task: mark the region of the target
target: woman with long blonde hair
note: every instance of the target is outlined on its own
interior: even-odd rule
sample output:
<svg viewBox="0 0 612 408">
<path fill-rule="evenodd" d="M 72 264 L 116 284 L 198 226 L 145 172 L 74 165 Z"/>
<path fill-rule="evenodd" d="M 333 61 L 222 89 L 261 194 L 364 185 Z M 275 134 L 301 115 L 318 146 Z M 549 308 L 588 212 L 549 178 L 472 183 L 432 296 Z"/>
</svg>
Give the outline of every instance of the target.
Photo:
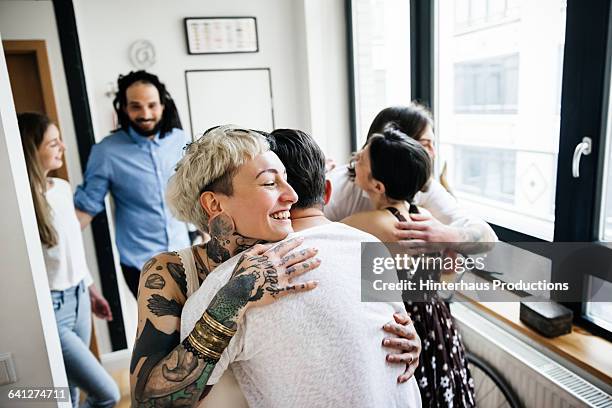
<svg viewBox="0 0 612 408">
<path fill-rule="evenodd" d="M 65 148 L 56 125 L 46 116 L 38 113 L 23 113 L 18 115 L 19 127 L 43 252 L 62 351 L 73 407 L 79 406 L 78 387 L 88 393 L 84 407 L 112 407 L 120 400 L 119 388 L 89 349 L 91 330 L 91 312 L 101 319 L 112 320 L 112 315 L 108 302 L 97 292 L 87 266 L 80 227 L 75 211 L 70 184 L 62 179 L 48 176 L 50 172 L 61 168 Z"/>
</svg>

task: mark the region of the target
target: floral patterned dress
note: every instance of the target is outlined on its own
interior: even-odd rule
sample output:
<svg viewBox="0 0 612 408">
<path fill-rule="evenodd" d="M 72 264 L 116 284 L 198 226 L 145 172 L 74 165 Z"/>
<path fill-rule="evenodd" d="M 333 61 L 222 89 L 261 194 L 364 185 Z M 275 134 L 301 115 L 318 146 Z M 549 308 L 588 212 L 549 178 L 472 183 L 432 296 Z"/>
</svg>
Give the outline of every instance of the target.
<svg viewBox="0 0 612 408">
<path fill-rule="evenodd" d="M 405 301 L 406 309 L 411 316 L 416 330 L 422 341 L 422 349 L 418 368 L 415 373 L 415 377 L 419 385 L 423 407 L 434 408 L 445 407 L 452 408 L 475 407 L 474 382 L 468 368 L 463 342 L 446 303 L 436 296 L 428 298 L 421 302 Z M 439 279 L 439 271 L 419 271 L 419 279 Z M 393 206 L 387 209 L 400 221 L 406 220 Z M 418 212 L 417 206 L 410 205 L 410 213 Z"/>
</svg>

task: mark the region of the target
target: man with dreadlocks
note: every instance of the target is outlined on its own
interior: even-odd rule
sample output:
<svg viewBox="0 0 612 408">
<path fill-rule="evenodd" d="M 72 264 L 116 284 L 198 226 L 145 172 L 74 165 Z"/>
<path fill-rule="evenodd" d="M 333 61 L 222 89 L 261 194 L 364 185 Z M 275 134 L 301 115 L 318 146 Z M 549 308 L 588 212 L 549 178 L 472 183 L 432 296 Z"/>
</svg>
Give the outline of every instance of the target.
<svg viewBox="0 0 612 408">
<path fill-rule="evenodd" d="M 167 181 L 172 174 L 188 140 L 183 131 L 175 104 L 165 87 L 156 76 L 145 71 L 137 71 L 118 78 L 118 91 L 113 103 L 118 119 L 119 127 L 92 148 L 88 161 L 83 184 L 77 188 L 74 199 L 77 214 L 82 228 L 89 224 L 94 216 L 103 210 L 105 196 L 110 191 L 115 203 L 116 242 L 120 255 L 120 262 L 126 282 L 131 292 L 136 296 L 140 271 L 144 263 L 156 253 L 183 248 L 190 244 L 187 225 L 173 218 L 164 201 L 164 197 Z"/>
</svg>

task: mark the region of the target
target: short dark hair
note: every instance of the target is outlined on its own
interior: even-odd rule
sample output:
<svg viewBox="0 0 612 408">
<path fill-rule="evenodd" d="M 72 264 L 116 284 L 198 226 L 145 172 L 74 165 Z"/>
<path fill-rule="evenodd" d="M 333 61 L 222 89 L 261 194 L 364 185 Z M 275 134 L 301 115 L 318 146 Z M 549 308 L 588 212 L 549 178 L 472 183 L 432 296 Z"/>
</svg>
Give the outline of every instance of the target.
<svg viewBox="0 0 612 408">
<path fill-rule="evenodd" d="M 292 207 L 303 209 L 323 205 L 325 192 L 325 155 L 312 137 L 303 131 L 292 129 L 276 129 L 267 136 L 272 151 L 278 156 L 285 166 L 287 173 L 288 182 L 298 194 L 298 201 Z"/>
<path fill-rule="evenodd" d="M 175 103 L 164 85 L 156 75 L 147 72 L 143 70 L 133 71 L 126 75 L 120 75 L 117 80 L 118 90 L 113 102 L 113 106 L 118 117 L 119 127 L 116 131 L 121 129 L 127 131 L 131 122 L 124 110 L 127 104 L 127 98 L 126 93 L 128 88 L 135 83 L 139 82 L 155 86 L 159 92 L 160 102 L 164 106 L 164 110 L 160 124 L 160 138 L 163 138 L 175 128 L 182 129 L 182 125 L 178 113 Z"/>
<path fill-rule="evenodd" d="M 386 108 L 379 112 L 371 124 L 367 137 L 370 138 L 373 134 L 382 132 L 389 124 L 393 124 L 397 129 L 406 135 L 416 140 L 420 139 L 428 125 L 433 128 L 433 119 L 430 111 L 423 105 L 414 102 L 407 106 L 394 106 Z"/>
<path fill-rule="evenodd" d="M 431 160 L 427 152 L 419 143 L 402 132 L 393 125 L 389 125 L 382 132 L 372 134 L 368 141 L 369 148 L 372 177 L 385 185 L 385 195 L 391 199 L 412 202 L 415 195 L 425 187 L 431 175 Z"/>
</svg>

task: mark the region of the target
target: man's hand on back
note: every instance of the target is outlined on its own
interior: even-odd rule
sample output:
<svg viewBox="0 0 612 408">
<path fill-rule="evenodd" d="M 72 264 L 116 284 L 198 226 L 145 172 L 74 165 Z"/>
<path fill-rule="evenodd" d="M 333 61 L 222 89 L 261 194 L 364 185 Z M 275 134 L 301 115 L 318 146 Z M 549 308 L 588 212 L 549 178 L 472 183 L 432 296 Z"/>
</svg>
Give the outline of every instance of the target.
<svg viewBox="0 0 612 408">
<path fill-rule="evenodd" d="M 458 228 L 444 224 L 429 214 L 410 214 L 411 220 L 407 221 L 398 221 L 396 224 L 396 230 L 394 234 L 399 240 L 418 240 L 429 243 L 455 243 L 462 242 L 464 238 Z"/>
<path fill-rule="evenodd" d="M 406 364 L 406 369 L 404 373 L 398 377 L 398 383 L 403 383 L 409 380 L 413 376 L 415 371 L 419 364 L 419 358 L 421 350 L 421 341 L 410 318 L 407 314 L 394 313 L 393 318 L 395 319 L 387 323 L 383 327 L 384 331 L 397 335 L 400 338 L 394 337 L 384 337 L 382 346 L 401 351 L 398 353 L 392 353 L 387 355 L 387 361 L 393 363 Z"/>
</svg>

